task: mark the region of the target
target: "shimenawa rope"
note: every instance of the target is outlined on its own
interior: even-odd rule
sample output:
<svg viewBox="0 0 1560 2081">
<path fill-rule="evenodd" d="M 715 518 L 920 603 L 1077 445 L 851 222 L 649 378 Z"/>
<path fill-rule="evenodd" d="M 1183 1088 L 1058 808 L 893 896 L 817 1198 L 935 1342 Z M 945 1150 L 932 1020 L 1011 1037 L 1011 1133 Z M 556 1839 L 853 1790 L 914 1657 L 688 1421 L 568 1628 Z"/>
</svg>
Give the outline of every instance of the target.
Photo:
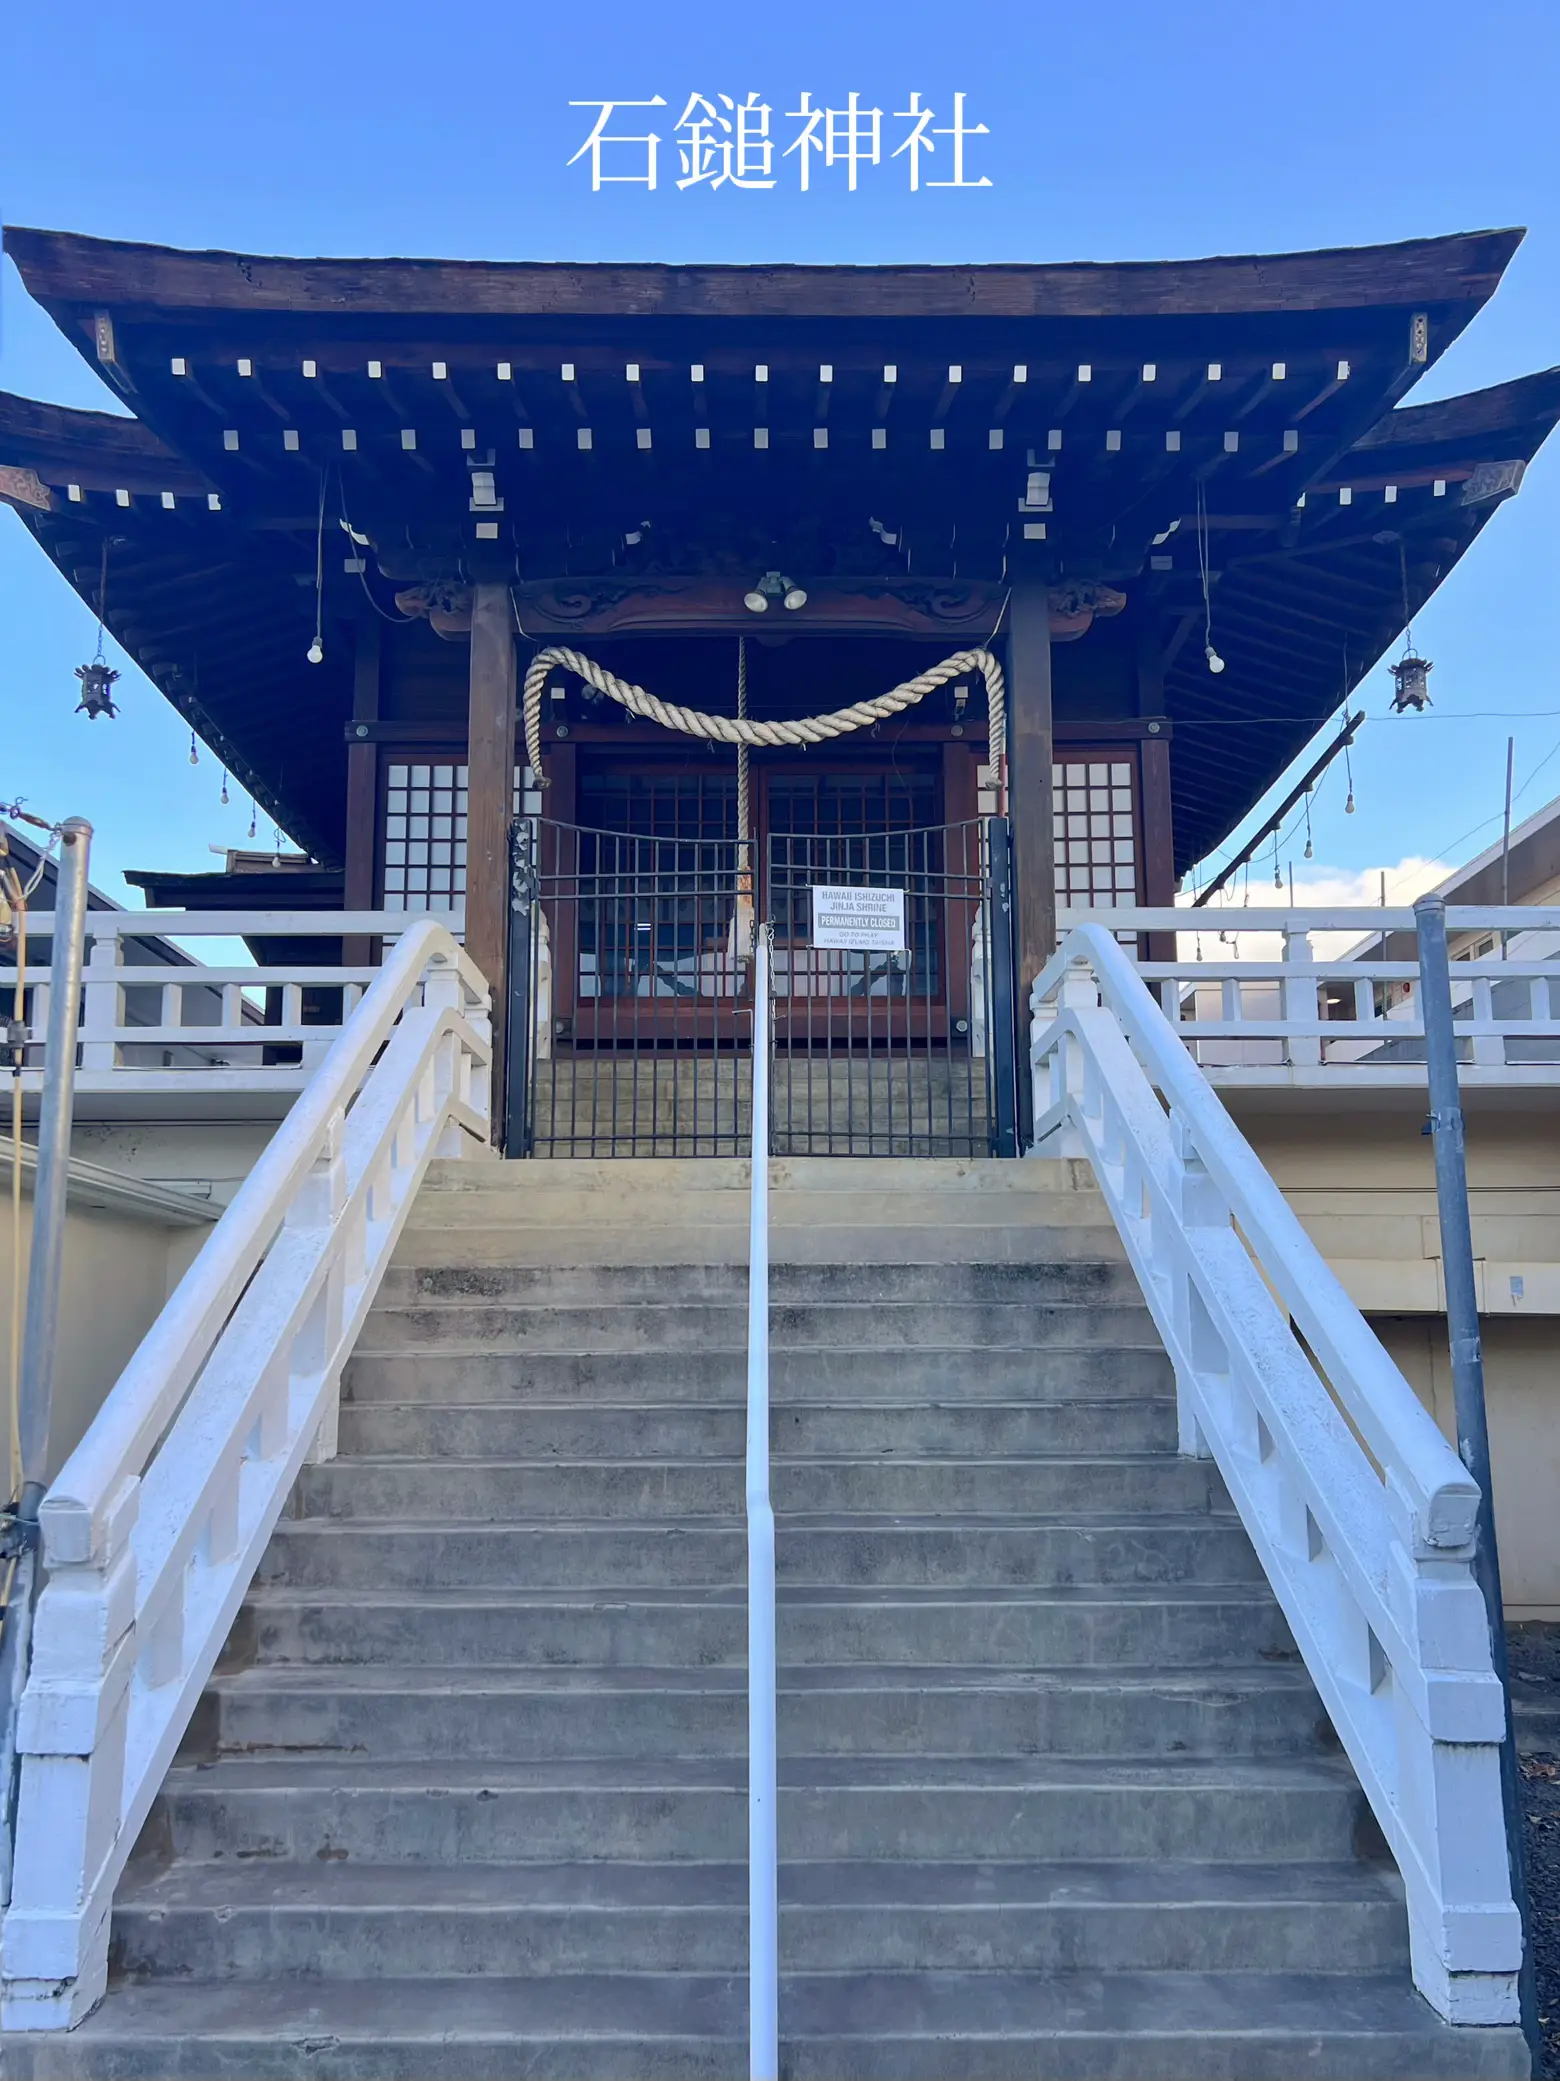
<svg viewBox="0 0 1560 2081">
<path fill-rule="evenodd" d="M 662 699 L 615 676 L 584 654 L 564 646 L 547 646 L 536 653 L 527 669 L 523 689 L 523 719 L 528 762 L 542 785 L 546 785 L 541 753 L 541 702 L 547 675 L 559 666 L 638 716 L 684 734 L 743 747 L 816 744 L 870 726 L 916 705 L 928 694 L 952 680 L 980 671 L 987 689 L 991 763 L 1001 774 L 1005 761 L 1005 682 L 1000 664 L 991 652 L 981 647 L 964 650 L 878 696 L 823 715 L 776 721 L 709 715 Z"/>
</svg>

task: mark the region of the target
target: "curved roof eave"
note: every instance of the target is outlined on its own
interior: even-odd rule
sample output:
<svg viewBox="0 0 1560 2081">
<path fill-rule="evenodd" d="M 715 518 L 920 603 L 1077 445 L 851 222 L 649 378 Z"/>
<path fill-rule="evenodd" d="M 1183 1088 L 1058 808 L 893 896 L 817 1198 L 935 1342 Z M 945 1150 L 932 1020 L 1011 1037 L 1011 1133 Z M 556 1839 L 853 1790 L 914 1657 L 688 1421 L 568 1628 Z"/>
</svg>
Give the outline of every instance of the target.
<svg viewBox="0 0 1560 2081">
<path fill-rule="evenodd" d="M 370 313 L 477 317 L 570 316 L 1131 318 L 1406 306 L 1418 302 L 1480 305 L 1492 294 L 1524 234 L 1519 228 L 1489 229 L 1382 245 L 1167 261 L 855 266 L 460 261 L 395 258 L 334 259 L 197 251 L 25 227 L 5 227 L 4 242 L 30 294 L 47 307 L 268 312 L 355 317 Z"/>
</svg>

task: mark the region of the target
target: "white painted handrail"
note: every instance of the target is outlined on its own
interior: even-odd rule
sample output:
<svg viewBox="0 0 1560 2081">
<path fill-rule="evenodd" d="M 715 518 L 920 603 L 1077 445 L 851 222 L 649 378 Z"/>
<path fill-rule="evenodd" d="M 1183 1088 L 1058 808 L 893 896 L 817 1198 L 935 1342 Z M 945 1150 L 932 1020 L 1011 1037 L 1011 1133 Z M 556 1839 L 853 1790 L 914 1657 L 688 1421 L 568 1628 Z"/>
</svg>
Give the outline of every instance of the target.
<svg viewBox="0 0 1560 2081">
<path fill-rule="evenodd" d="M 441 924 L 413 924 L 261 1156 L 44 1499 L 41 1514 L 48 1579 L 35 1622 L 32 1670 L 20 1711 L 21 1776 L 12 1897 L 0 1937 L 0 2028 L 45 2030 L 74 2024 L 104 1992 L 111 1896 L 304 1460 L 334 1456 L 339 1382 L 430 1158 L 488 1151 L 489 998 L 483 979 Z"/>
<path fill-rule="evenodd" d="M 1478 1492 L 1460 1461 L 1352 1303 L 1171 1028 L 1113 934 L 1092 924 L 1073 931 L 1034 984 L 1032 1044 L 1036 1150 L 1088 1157 L 1175 1368 L 1181 1449 L 1215 1459 L 1340 1738 L 1396 1858 L 1406 1887 L 1414 1982 L 1443 2017 L 1467 2025 L 1516 2021 L 1521 1928 L 1511 1896 L 1499 1774 L 1505 1703 L 1491 1663 L 1484 1604 L 1470 1569 Z"/>
<path fill-rule="evenodd" d="M 750 2011 L 750 2081 L 778 2081 L 778 1927 L 776 1591 L 775 1531 L 770 1489 L 769 1333 L 769 1105 L 771 949 L 769 927 L 758 932 L 755 943 L 747 1398 L 745 1458 L 748 1574 Z"/>
</svg>

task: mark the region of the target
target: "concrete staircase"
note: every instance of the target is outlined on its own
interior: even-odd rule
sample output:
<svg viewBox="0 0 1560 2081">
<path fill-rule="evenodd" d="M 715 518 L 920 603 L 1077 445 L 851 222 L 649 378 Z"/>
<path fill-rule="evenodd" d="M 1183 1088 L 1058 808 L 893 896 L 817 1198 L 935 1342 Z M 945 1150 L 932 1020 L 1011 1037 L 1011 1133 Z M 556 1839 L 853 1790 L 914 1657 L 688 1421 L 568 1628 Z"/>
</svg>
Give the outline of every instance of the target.
<svg viewBox="0 0 1560 2081">
<path fill-rule="evenodd" d="M 338 1461 L 307 1469 L 120 1894 L 110 1997 L 77 2033 L 8 2041 L 6 2071 L 36 2077 L 287 2076 L 636 2081 L 746 2073 L 743 1165 L 643 1163 L 450 1168 L 429 1186 L 347 1382 Z M 797 2081 L 1020 2081 L 1020 2077 L 1518 2076 L 1528 2067 L 1516 2032 L 1447 2030 L 1411 1991 L 1401 1890 L 1212 1468 L 1177 1457 L 1169 1369 L 1093 1191 L 1064 1164 L 777 1163 L 773 1394 L 779 1527 L 783 2071 Z"/>
</svg>

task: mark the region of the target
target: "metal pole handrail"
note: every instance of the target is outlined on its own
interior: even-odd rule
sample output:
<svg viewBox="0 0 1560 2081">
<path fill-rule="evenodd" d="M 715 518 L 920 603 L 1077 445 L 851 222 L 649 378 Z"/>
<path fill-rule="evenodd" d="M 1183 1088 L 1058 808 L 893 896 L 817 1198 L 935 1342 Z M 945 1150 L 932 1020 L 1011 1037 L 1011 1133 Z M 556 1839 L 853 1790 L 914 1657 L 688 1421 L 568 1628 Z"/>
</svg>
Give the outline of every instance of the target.
<svg viewBox="0 0 1560 2081">
<path fill-rule="evenodd" d="M 778 1950 L 775 1531 L 770 1491 L 769 1404 L 769 1255 L 768 1212 L 770 1003 L 771 937 L 767 925 L 755 936 L 746 1459 L 746 1510 L 748 1547 L 749 1895 L 750 2081 L 778 2081 Z"/>
<path fill-rule="evenodd" d="M 1464 1117 L 1461 1105 L 1444 901 L 1431 892 L 1416 902 L 1423 1020 L 1448 1337 L 1459 1457 L 1480 1490 L 1472 1573 L 1484 1598 L 1492 1665 L 1501 1686 L 1505 1707 L 1500 1772 L 1511 1886 L 1523 1931 L 1522 1962 L 1517 1976 L 1522 2025 L 1537 2064 L 1542 2051 L 1524 1848 L 1524 1805 L 1511 1704 L 1479 1312 L 1467 1179 Z"/>
</svg>

